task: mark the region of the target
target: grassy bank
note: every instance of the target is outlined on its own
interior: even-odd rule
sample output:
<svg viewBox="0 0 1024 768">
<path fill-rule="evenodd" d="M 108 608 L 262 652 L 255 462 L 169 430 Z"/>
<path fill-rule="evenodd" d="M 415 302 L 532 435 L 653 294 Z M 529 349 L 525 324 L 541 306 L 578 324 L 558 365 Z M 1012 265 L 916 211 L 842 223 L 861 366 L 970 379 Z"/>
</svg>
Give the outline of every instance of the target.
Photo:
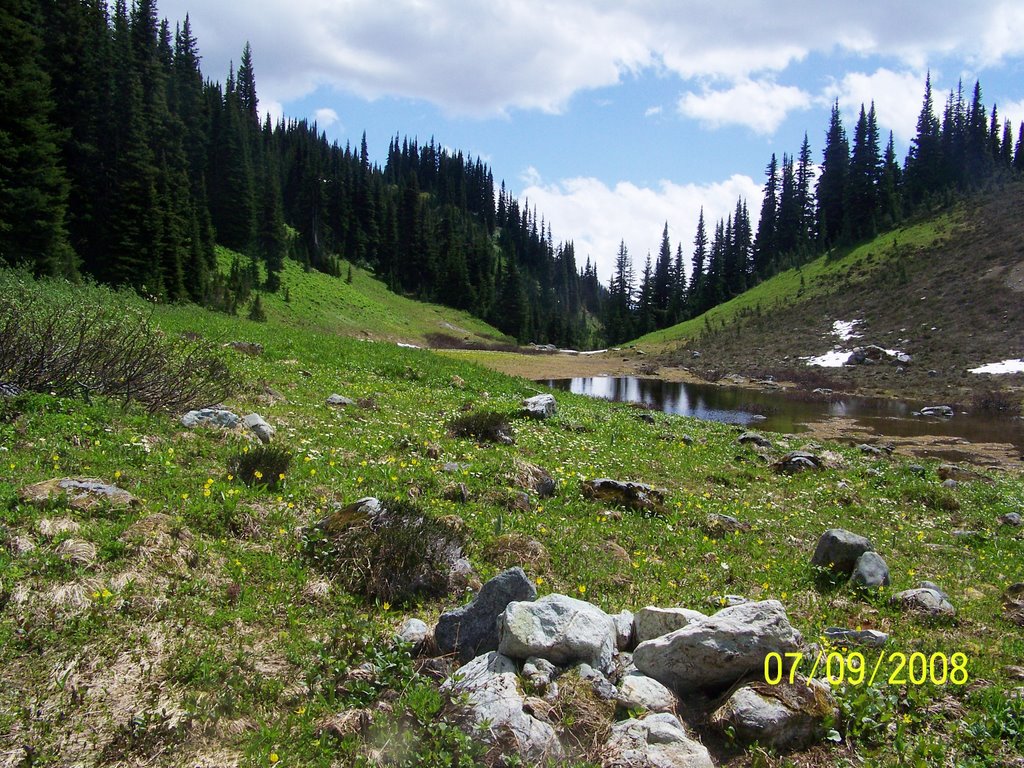
<svg viewBox="0 0 1024 768">
<path fill-rule="evenodd" d="M 241 416 L 255 410 L 277 429 L 274 442 L 294 455 L 276 488 L 240 483 L 230 467 L 259 444 L 246 432 L 182 428 L 177 417 L 94 396 L 91 402 L 41 393 L 0 400 L 0 518 L 6 545 L 0 552 L 0 765 L 473 765 L 481 756 L 479 745 L 448 724 L 438 683 L 389 638 L 408 615 L 430 619 L 468 597 L 463 593 L 401 604 L 346 590 L 347 577 L 306 554 L 302 532 L 331 510 L 367 495 L 403 503 L 462 532 L 465 550 L 482 581 L 510 564 L 522 564 L 542 594 L 556 591 L 584 598 L 611 612 L 653 604 L 712 609 L 707 598 L 728 593 L 782 600 L 794 624 L 812 641 L 828 626 L 878 628 L 890 633 L 891 651 L 968 655 L 968 685 L 839 686 L 842 741 L 786 757 L 717 745 L 722 762 L 765 765 L 1005 765 L 1020 757 L 1022 708 L 1014 693 L 1024 637 L 1004 616 L 1000 598 L 1009 583 L 1024 581 L 1024 546 L 1015 530 L 997 526 L 996 516 L 1024 508 L 1020 478 L 1001 476 L 943 488 L 933 462 L 921 474 L 897 460 L 868 457 L 849 447 L 827 446 L 827 470 L 780 475 L 731 428 L 562 394 L 555 418 L 541 422 L 518 417 L 520 401 L 537 387 L 452 357 L 331 334 L 350 310 L 341 296 L 304 297 L 306 276 L 289 267 L 290 305 L 267 301 L 268 323 L 255 323 L 186 307 L 158 307 L 152 317 L 167 335 L 259 342 L 260 356 L 223 348 L 235 387 L 224 403 Z M 893 587 L 872 595 L 821 583 L 808 563 L 818 537 L 833 526 L 869 535 L 892 569 Z M 65 474 L 114 482 L 142 499 L 138 508 L 76 511 L 60 500 L 39 507 L 19 500 L 18 488 Z M 584 500 L 579 482 L 602 475 L 645 482 L 667 489 L 667 513 L 656 518 Z M 924 580 L 935 580 L 948 592 L 959 614 L 951 622 L 908 615 L 889 604 L 888 595 Z M 450 436 L 448 424 L 457 415 L 482 409 L 507 415 L 516 442 L 506 446 Z M 527 464 L 547 469 L 557 484 L 554 497 L 541 499 L 522 486 Z M 705 521 L 714 512 L 749 522 L 751 530 L 716 538 Z M 367 720 L 347 735 L 324 725 L 331 717 L 359 708 Z M 405 321 L 373 317 L 363 329 L 374 336 Z M 767 453 L 773 459 L 802 442 L 783 437 Z M 356 404 L 334 409 L 324 402 L 334 392 Z M 126 297 L 87 293 L 95 301 L 136 302 Z"/>
</svg>

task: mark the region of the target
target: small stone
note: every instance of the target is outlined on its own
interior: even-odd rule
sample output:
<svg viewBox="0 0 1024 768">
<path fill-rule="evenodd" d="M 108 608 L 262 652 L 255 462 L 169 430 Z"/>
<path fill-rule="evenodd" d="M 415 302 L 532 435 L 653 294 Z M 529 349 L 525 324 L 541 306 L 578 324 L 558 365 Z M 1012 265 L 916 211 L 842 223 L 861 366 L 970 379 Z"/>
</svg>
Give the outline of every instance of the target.
<svg viewBox="0 0 1024 768">
<path fill-rule="evenodd" d="M 260 440 L 264 444 L 268 444 L 275 433 L 275 429 L 258 414 L 252 413 L 244 417 L 242 421 L 243 425 L 250 429 Z"/>
<path fill-rule="evenodd" d="M 948 479 L 942 481 L 941 486 L 950 489 L 958 487 L 958 481 L 949 477 Z"/>
<path fill-rule="evenodd" d="M 414 652 L 421 648 L 429 635 L 429 628 L 427 624 L 418 618 L 408 618 L 402 625 L 396 635 L 396 639 L 402 642 L 413 646 Z"/>
<path fill-rule="evenodd" d="M 550 394 L 540 394 L 522 401 L 526 415 L 539 419 L 546 419 L 552 417 L 555 413 L 557 409 L 556 402 L 554 396 Z"/>
<path fill-rule="evenodd" d="M 604 768 L 714 768 L 714 763 L 706 748 L 697 740 L 691 738 L 675 716 L 669 713 L 654 713 L 642 719 L 630 719 L 616 723 L 612 726 L 611 735 L 606 746 L 606 757 L 603 763 Z"/>
<path fill-rule="evenodd" d="M 925 588 L 918 588 L 901 592 L 893 596 L 892 601 L 908 611 L 924 613 L 937 616 L 944 616 L 951 617 L 955 616 L 955 610 L 951 603 L 936 590 Z"/>
<path fill-rule="evenodd" d="M 790 474 L 807 470 L 816 470 L 822 468 L 823 464 L 821 459 L 813 453 L 798 450 L 787 453 L 778 461 L 773 466 L 776 472 Z"/>
<path fill-rule="evenodd" d="M 876 588 L 890 585 L 890 574 L 889 569 L 883 558 L 874 551 L 866 551 L 856 561 L 850 581 L 856 586 L 868 588 Z"/>
<path fill-rule="evenodd" d="M 888 634 L 877 630 L 853 630 L 834 627 L 825 629 L 824 634 L 827 640 L 834 645 L 857 645 L 876 648 L 884 646 L 888 639 Z"/>
<path fill-rule="evenodd" d="M 326 401 L 327 405 L 339 407 L 355 405 L 355 401 L 339 394 L 331 394 Z"/>
<path fill-rule="evenodd" d="M 929 406 L 921 408 L 920 412 L 922 416 L 931 417 L 952 418 L 954 415 L 954 411 L 950 406 L 944 405 L 940 405 L 938 406 Z"/>
<path fill-rule="evenodd" d="M 646 606 L 634 615 L 634 636 L 637 644 L 669 633 L 682 628 L 693 622 L 707 618 L 705 614 L 698 611 L 679 607 L 663 608 L 652 606 Z"/>
<path fill-rule="evenodd" d="M 665 686 L 652 678 L 637 672 L 623 676 L 618 685 L 616 696 L 616 700 L 620 708 L 626 710 L 635 710 L 640 709 L 655 712 L 673 712 L 677 703 L 675 695 Z"/>
<path fill-rule="evenodd" d="M 617 650 L 622 651 L 628 650 L 634 646 L 637 641 L 634 640 L 634 614 L 628 610 L 624 610 L 619 613 L 612 616 L 616 629 L 616 646 Z"/>
<path fill-rule="evenodd" d="M 749 431 L 741 434 L 736 440 L 741 444 L 745 444 L 749 443 L 764 448 L 768 448 L 772 447 L 772 443 L 769 439 L 758 433 Z"/>
<path fill-rule="evenodd" d="M 858 559 L 863 553 L 874 549 L 870 540 L 865 537 L 853 533 L 844 529 L 830 529 L 820 536 L 810 565 L 821 568 L 826 568 L 837 574 L 851 575 Z"/>
<path fill-rule="evenodd" d="M 643 483 L 616 480 L 605 478 L 583 481 L 581 488 L 584 498 L 599 501 L 615 504 L 638 510 L 660 514 L 664 512 L 665 491 Z"/>
<path fill-rule="evenodd" d="M 21 488 L 18 492 L 19 499 L 24 503 L 42 505 L 66 495 L 70 508 L 80 511 L 88 511 L 105 504 L 113 508 L 124 508 L 141 506 L 140 500 L 125 490 L 96 478 L 80 477 L 67 477 L 48 480 Z"/>
<path fill-rule="evenodd" d="M 998 517 L 997 521 L 1000 525 L 1012 527 L 1020 527 L 1024 524 L 1024 520 L 1020 514 L 1016 512 L 1010 512 Z"/>
</svg>

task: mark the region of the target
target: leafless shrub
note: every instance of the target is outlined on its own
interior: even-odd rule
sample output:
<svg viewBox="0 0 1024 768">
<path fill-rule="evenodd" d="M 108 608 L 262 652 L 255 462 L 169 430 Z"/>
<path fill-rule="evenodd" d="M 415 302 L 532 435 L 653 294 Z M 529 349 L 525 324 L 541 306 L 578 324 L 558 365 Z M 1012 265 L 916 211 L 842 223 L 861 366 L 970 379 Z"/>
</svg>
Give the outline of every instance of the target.
<svg viewBox="0 0 1024 768">
<path fill-rule="evenodd" d="M 65 285 L 12 278 L 6 273 L 0 280 L 0 381 L 24 391 L 52 392 L 60 396 L 83 397 L 102 395 L 127 401 L 138 401 L 151 412 L 162 410 L 177 411 L 221 401 L 230 391 L 230 373 L 221 358 L 208 346 L 199 341 L 171 340 L 151 324 L 149 316 L 133 306 L 93 300 L 99 291 L 85 290 L 86 299 L 76 300 L 76 293 Z"/>
</svg>

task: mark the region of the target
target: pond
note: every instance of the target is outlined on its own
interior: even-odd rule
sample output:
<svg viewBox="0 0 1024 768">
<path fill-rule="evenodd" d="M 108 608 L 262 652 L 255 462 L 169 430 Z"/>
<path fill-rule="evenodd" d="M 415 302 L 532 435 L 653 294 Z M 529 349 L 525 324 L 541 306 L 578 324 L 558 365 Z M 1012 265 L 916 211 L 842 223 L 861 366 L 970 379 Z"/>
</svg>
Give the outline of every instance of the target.
<svg viewBox="0 0 1024 768">
<path fill-rule="evenodd" d="M 959 413 L 950 418 L 912 416 L 921 407 L 939 403 L 914 403 L 837 394 L 813 401 L 786 393 L 716 385 L 674 382 L 659 379 L 616 376 L 544 380 L 539 382 L 556 389 L 621 402 L 643 403 L 663 412 L 747 426 L 765 431 L 792 433 L 807 432 L 811 425 L 835 418 L 851 420 L 859 427 L 879 436 L 914 437 L 927 435 L 959 438 L 975 443 L 1005 443 L 1024 450 L 1024 424 L 1021 420 Z"/>
</svg>

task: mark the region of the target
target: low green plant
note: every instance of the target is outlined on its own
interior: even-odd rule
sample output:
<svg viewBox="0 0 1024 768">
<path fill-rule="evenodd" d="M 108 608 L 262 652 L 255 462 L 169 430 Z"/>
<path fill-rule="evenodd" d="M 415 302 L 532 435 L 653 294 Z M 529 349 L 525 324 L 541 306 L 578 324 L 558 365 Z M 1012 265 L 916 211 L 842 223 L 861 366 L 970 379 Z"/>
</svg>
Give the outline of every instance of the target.
<svg viewBox="0 0 1024 768">
<path fill-rule="evenodd" d="M 276 490 L 286 477 L 292 461 L 292 453 L 284 447 L 273 445 L 262 445 L 254 448 L 247 447 L 230 458 L 228 464 L 228 472 L 250 487 L 263 486 L 270 490 Z"/>
<path fill-rule="evenodd" d="M 514 440 L 508 417 L 504 414 L 494 411 L 477 411 L 468 413 L 452 418 L 447 424 L 449 432 L 453 437 L 472 438 L 476 440 L 506 444 L 512 444 Z"/>
</svg>

